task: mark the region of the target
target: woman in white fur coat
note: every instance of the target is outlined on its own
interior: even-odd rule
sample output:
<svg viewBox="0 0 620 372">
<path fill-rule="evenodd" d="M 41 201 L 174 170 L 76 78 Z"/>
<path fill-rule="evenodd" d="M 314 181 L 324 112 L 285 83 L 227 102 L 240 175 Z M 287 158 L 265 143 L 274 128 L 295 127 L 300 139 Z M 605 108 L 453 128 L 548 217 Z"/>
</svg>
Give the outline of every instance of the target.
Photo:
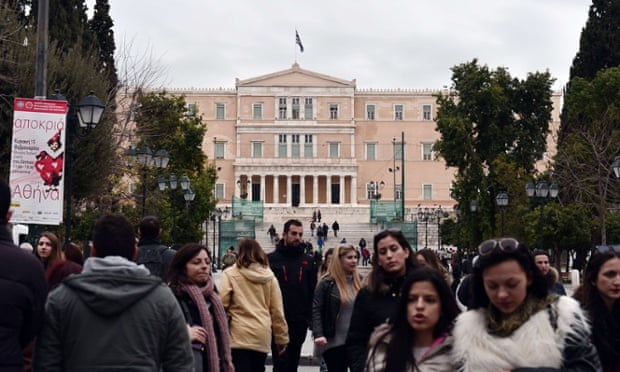
<svg viewBox="0 0 620 372">
<path fill-rule="evenodd" d="M 568 296 L 548 295 L 546 283 L 531 254 L 525 245 L 512 238 L 486 240 L 478 247 L 479 259 L 473 271 L 471 310 L 461 314 L 457 319 L 453 333 L 454 341 L 452 353 L 453 360 L 459 371 L 468 372 L 491 371 L 602 371 L 596 350 L 590 341 L 590 327 L 578 303 Z"/>
</svg>

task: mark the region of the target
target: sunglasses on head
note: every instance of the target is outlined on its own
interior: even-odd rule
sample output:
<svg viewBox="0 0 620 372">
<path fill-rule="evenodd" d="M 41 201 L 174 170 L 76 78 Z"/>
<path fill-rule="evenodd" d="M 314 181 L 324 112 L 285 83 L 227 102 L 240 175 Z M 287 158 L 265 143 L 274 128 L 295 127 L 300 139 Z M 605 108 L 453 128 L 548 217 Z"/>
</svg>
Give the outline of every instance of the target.
<svg viewBox="0 0 620 372">
<path fill-rule="evenodd" d="M 597 245 L 596 247 L 595 245 L 595 250 L 599 253 L 604 254 L 610 252 L 620 253 L 620 245 Z"/>
<path fill-rule="evenodd" d="M 505 252 L 513 252 L 518 249 L 519 243 L 516 239 L 512 238 L 504 238 L 500 239 L 495 239 L 487 240 L 481 243 L 478 248 L 478 251 L 481 256 L 489 254 L 497 250 L 498 249 Z"/>
</svg>

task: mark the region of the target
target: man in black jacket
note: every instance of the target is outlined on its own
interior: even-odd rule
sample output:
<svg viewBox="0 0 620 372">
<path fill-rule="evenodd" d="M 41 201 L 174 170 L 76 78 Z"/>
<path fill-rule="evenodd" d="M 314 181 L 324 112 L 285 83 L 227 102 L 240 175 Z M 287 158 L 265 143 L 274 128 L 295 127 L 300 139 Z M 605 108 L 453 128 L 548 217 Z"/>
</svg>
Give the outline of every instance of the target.
<svg viewBox="0 0 620 372">
<path fill-rule="evenodd" d="M 282 293 L 285 317 L 288 325 L 289 333 L 289 343 L 285 351 L 281 353 L 272 342 L 272 351 L 274 372 L 292 372 L 297 371 L 302 347 L 307 334 L 307 330 L 311 327 L 313 295 L 317 279 L 317 271 L 312 257 L 305 253 L 305 245 L 302 240 L 303 234 L 303 225 L 299 220 L 291 219 L 284 224 L 282 238 L 278 244 L 275 251 L 268 255 L 270 266 L 278 281 Z"/>
<path fill-rule="evenodd" d="M 138 245 L 138 254 L 135 260 L 136 264 L 143 264 L 150 271 L 152 275 L 158 276 L 165 284 L 167 281 L 168 268 L 176 252 L 166 246 L 161 244 L 159 239 L 162 231 L 157 216 L 147 216 L 142 219 L 139 227 L 140 237 Z"/>
<path fill-rule="evenodd" d="M 24 371 L 22 350 L 41 330 L 44 320 L 44 307 L 47 294 L 47 285 L 42 264 L 35 256 L 21 249 L 13 243 L 8 225 L 12 212 L 9 211 L 11 191 L 8 185 L 4 181 L 0 181 L 0 296 L 2 300 L 0 304 L 0 364 L 0 371 Z"/>
</svg>

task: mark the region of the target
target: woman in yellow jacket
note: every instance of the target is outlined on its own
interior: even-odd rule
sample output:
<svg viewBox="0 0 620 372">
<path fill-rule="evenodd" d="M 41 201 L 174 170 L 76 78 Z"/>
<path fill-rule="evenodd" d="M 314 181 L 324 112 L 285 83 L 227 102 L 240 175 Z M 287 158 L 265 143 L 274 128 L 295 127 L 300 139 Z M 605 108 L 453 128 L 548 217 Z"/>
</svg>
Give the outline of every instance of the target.
<svg viewBox="0 0 620 372">
<path fill-rule="evenodd" d="M 244 239 L 239 242 L 238 258 L 235 264 L 223 272 L 220 283 L 220 295 L 227 314 L 230 320 L 229 324 L 233 364 L 236 372 L 256 372 L 265 371 L 265 363 L 267 354 L 271 349 L 272 333 L 280 352 L 284 351 L 289 341 L 287 324 L 284 315 L 281 293 L 278 282 L 269 267 L 268 259 L 259 243 L 252 239 Z"/>
</svg>

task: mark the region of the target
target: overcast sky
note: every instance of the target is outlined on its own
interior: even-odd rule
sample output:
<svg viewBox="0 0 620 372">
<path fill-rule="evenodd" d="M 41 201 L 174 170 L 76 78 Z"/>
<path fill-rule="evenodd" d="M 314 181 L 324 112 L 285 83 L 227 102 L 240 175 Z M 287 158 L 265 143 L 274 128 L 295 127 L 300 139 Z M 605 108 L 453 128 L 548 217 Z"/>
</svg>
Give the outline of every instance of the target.
<svg viewBox="0 0 620 372">
<path fill-rule="evenodd" d="M 161 84 L 169 88 L 198 88 L 235 87 L 235 78 L 246 79 L 290 68 L 296 60 L 302 68 L 348 80 L 357 79 L 357 88 L 428 88 L 437 89 L 450 84 L 451 67 L 475 59 L 493 69 L 499 66 L 506 66 L 513 77 L 525 78 L 528 72 L 549 70 L 556 81 L 556 89 L 566 83 L 572 61 L 579 47 L 579 38 L 586 21 L 591 0 L 319 0 L 302 1 L 281 0 L 109 0 L 117 47 L 132 45 L 131 54 L 137 57 L 151 54 L 165 71 Z M 299 32 L 305 51 L 301 54 L 295 43 L 295 28 Z M 95 0 L 86 0 L 90 9 Z"/>
</svg>

